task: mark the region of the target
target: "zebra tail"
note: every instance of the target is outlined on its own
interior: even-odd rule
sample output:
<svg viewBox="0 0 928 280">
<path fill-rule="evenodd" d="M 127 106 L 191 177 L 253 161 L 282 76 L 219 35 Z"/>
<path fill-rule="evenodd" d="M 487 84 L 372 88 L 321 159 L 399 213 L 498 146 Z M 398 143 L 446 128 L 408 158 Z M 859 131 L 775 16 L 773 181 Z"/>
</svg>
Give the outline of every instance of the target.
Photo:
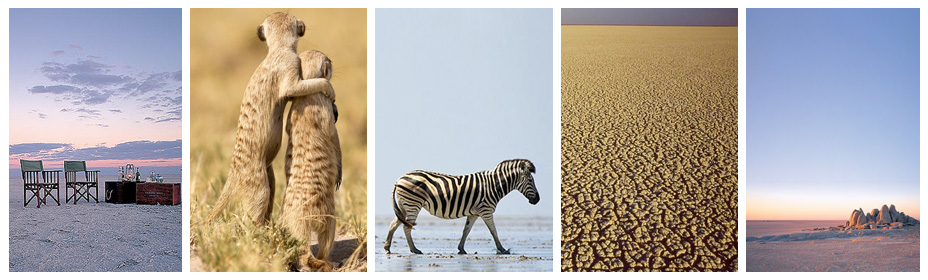
<svg viewBox="0 0 928 280">
<path fill-rule="evenodd" d="M 405 227 L 411 228 L 415 227 L 413 226 L 415 225 L 406 220 L 404 211 L 403 211 L 399 205 L 396 200 L 396 187 L 394 187 L 392 198 L 393 202 L 393 207 L 397 220 L 404 224 Z"/>
</svg>

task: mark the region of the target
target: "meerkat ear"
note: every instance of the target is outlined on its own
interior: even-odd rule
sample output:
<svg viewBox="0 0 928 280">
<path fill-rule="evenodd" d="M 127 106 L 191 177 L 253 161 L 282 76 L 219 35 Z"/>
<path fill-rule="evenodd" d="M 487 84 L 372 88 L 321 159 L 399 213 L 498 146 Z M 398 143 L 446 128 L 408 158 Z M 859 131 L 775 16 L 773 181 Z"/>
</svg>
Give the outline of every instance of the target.
<svg viewBox="0 0 928 280">
<path fill-rule="evenodd" d="M 305 31 L 305 26 L 301 19 L 300 21 L 298 18 L 297 22 L 298 34 L 301 38 L 303 36 Z"/>
<path fill-rule="evenodd" d="M 327 57 L 324 63 L 323 62 L 322 71 L 322 76 L 328 79 L 332 78 L 330 76 L 329 70 L 331 69 L 331 62 Z"/>
<path fill-rule="evenodd" d="M 260 41 L 264 42 L 266 39 L 264 35 L 264 32 L 263 25 L 259 25 L 257 29 L 257 34 Z"/>
</svg>

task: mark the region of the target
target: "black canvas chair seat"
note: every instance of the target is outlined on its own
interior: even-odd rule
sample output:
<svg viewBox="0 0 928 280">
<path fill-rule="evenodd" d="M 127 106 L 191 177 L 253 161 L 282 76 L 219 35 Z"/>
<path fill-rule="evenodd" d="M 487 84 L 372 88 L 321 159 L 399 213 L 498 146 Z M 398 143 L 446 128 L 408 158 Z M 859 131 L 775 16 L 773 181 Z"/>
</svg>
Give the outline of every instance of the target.
<svg viewBox="0 0 928 280">
<path fill-rule="evenodd" d="M 60 170 L 44 170 L 42 161 L 26 160 L 20 160 L 24 189 L 24 208 L 35 198 L 37 202 L 37 208 L 40 208 L 42 204 L 47 204 L 47 199 L 50 195 L 56 203 L 60 206 L 60 202 L 58 198 L 60 194 L 59 182 Z M 54 195 L 51 191 L 56 190 L 58 195 Z M 31 194 L 27 201 L 26 194 Z"/>
<path fill-rule="evenodd" d="M 92 197 L 97 204 L 98 202 L 98 188 L 98 173 L 101 171 L 91 171 L 87 170 L 85 161 L 65 161 L 64 163 L 66 179 L 66 204 L 72 200 L 75 205 L 79 199 L 85 199 L 88 203 Z M 84 177 L 82 181 L 78 181 L 78 172 L 83 172 Z M 95 189 L 94 193 L 89 192 L 90 188 Z M 69 196 L 68 194 L 68 190 L 74 190 Z"/>
</svg>

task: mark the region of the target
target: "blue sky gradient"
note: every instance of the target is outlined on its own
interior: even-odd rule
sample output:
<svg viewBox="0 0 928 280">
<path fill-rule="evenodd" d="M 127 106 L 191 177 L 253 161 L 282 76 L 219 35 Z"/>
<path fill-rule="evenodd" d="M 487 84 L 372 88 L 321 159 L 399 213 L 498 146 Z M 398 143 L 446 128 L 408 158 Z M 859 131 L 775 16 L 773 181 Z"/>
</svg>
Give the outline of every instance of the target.
<svg viewBox="0 0 928 280">
<path fill-rule="evenodd" d="M 866 210 L 895 202 L 897 209 L 913 216 L 919 215 L 919 9 L 747 9 L 747 211 L 748 219 L 846 219 L 852 210 L 861 207 Z"/>
<path fill-rule="evenodd" d="M 461 175 L 491 169 L 503 160 L 517 158 L 530 159 L 536 166 L 535 181 L 541 195 L 539 205 L 532 205 L 518 192 L 511 193 L 500 202 L 497 215 L 551 216 L 554 194 L 552 178 L 553 174 L 553 94 L 552 9 L 376 9 L 376 144 L 375 215 L 393 215 L 390 201 L 393 183 L 405 173 L 418 169 Z"/>
</svg>

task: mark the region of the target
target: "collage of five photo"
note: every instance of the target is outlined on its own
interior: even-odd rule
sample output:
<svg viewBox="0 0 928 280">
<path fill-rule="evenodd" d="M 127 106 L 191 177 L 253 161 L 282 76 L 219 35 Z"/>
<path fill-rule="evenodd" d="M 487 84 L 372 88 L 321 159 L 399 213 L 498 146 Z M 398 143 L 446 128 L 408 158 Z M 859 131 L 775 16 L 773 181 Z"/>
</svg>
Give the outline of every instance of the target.
<svg viewBox="0 0 928 280">
<path fill-rule="evenodd" d="M 173 8 L 12 8 L 8 10 L 8 228 L 8 272 L 827 272 L 831 271 L 920 272 L 920 8 L 882 9 L 674 8 L 295 8 L 291 9 Z"/>
</svg>

